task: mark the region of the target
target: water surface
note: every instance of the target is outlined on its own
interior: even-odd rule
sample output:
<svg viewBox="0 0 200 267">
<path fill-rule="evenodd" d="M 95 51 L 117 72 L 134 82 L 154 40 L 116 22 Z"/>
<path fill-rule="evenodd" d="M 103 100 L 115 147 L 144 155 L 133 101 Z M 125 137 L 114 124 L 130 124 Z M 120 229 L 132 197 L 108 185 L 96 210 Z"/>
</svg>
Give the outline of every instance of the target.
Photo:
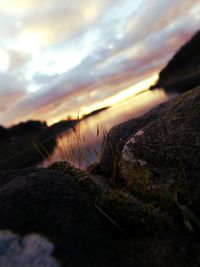
<svg viewBox="0 0 200 267">
<path fill-rule="evenodd" d="M 173 96 L 168 94 L 162 89 L 157 89 L 155 90 L 148 90 L 133 97 L 104 111 L 86 119 L 77 124 L 75 130 L 70 130 L 64 133 L 57 138 L 57 146 L 48 161 L 43 162 L 43 166 L 47 165 L 55 161 L 66 160 L 70 162 L 76 166 L 81 168 L 85 168 L 98 159 L 99 151 L 100 153 L 105 132 L 110 130 L 114 126 L 124 122 L 130 119 L 140 116 L 158 104 L 166 101 Z"/>
</svg>

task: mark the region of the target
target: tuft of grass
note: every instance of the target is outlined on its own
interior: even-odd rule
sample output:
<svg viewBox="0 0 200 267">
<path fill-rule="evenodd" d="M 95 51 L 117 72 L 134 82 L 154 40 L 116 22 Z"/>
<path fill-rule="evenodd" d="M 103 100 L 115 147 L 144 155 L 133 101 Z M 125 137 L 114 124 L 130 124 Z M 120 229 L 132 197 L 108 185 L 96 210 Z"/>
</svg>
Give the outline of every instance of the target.
<svg viewBox="0 0 200 267">
<path fill-rule="evenodd" d="M 81 132 L 81 125 L 79 122 L 76 127 L 72 127 L 72 130 L 69 137 L 66 135 L 64 138 L 61 134 L 57 140 L 58 157 L 57 161 L 62 160 L 60 161 L 65 161 L 70 163 L 80 170 L 85 169 L 90 165 L 89 171 L 92 172 L 95 167 L 96 163 L 97 163 L 101 160 L 106 143 L 106 141 L 108 138 L 108 134 L 105 130 L 101 130 L 98 123 L 96 129 L 96 139 L 91 145 L 85 137 Z M 91 159 L 95 158 L 93 163 L 91 165 Z M 42 149 L 42 155 L 46 154 Z M 79 117 L 76 118 L 80 121 Z M 41 148 L 40 151 L 41 154 Z"/>
<path fill-rule="evenodd" d="M 188 228 L 189 231 L 194 232 L 194 230 L 192 226 L 192 222 L 193 223 L 197 226 L 200 227 L 200 219 L 196 216 L 192 210 L 185 205 L 180 204 L 178 198 L 177 193 L 174 194 L 175 201 L 177 205 L 177 206 L 180 210 L 182 212 L 184 224 L 185 224 L 186 228 Z"/>
<path fill-rule="evenodd" d="M 106 130 L 104 133 L 105 138 L 104 141 L 104 146 L 102 152 L 102 154 L 106 144 L 107 145 L 108 145 L 110 149 L 111 153 L 113 169 L 112 176 L 112 181 L 115 182 L 116 182 L 118 175 L 118 166 L 120 155 L 119 151 L 118 151 L 116 146 L 112 141 L 110 137 L 108 132 Z"/>
<path fill-rule="evenodd" d="M 37 141 L 32 141 L 32 144 L 34 147 L 39 153 L 44 160 L 49 160 L 50 156 L 50 154 L 47 150 L 43 145 L 43 144 Z"/>
</svg>

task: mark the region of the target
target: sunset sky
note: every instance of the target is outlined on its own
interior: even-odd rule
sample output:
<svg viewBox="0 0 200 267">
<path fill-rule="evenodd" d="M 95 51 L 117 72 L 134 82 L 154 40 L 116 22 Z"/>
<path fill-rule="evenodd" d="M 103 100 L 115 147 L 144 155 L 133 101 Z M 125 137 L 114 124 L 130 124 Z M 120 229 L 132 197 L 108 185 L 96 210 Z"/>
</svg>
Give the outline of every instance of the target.
<svg viewBox="0 0 200 267">
<path fill-rule="evenodd" d="M 181 45 L 187 41 L 200 27 L 200 0 L 194 0 L 58 0 L 0 0 L 0 124 L 6 126 L 29 119 L 47 120 L 50 124 L 56 121 L 78 113 L 86 113 L 106 105 L 111 105 L 121 100 L 153 82 L 158 72 Z"/>
</svg>

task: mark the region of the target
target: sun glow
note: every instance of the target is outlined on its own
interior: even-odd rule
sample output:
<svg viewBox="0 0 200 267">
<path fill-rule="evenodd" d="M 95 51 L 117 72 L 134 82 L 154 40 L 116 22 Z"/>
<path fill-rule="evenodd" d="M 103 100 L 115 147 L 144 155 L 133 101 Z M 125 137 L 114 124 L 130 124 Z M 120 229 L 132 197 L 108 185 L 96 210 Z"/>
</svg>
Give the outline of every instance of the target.
<svg viewBox="0 0 200 267">
<path fill-rule="evenodd" d="M 39 86 L 34 84 L 33 84 L 29 86 L 28 85 L 27 91 L 30 93 L 34 93 L 38 91 L 39 90 Z"/>
<path fill-rule="evenodd" d="M 157 73 L 152 76 L 134 85 L 127 88 L 111 97 L 108 98 L 100 102 L 95 103 L 95 104 L 88 107 L 83 107 L 81 111 L 82 114 L 87 114 L 93 111 L 94 110 L 107 106 L 112 106 L 124 101 L 129 98 L 132 97 L 137 94 L 147 90 L 151 85 L 155 84 L 155 83 L 158 79 L 158 75 Z"/>
<path fill-rule="evenodd" d="M 95 110 L 100 109 L 104 107 L 117 105 L 138 94 L 146 91 L 152 85 L 156 82 L 158 78 L 158 74 L 157 73 L 152 76 L 142 81 L 137 83 L 134 85 L 127 88 L 115 95 L 105 99 L 106 100 L 101 101 L 89 106 L 85 106 L 81 107 L 78 113 L 80 118 L 84 115 L 88 114 Z M 66 113 L 59 116 L 53 117 L 48 120 L 48 125 L 51 125 L 61 120 L 66 118 Z M 69 111 L 68 113 L 72 119 L 76 119 L 77 117 L 77 111 Z"/>
<path fill-rule="evenodd" d="M 66 72 L 80 64 L 80 63 L 86 56 L 85 52 L 84 51 L 72 50 L 68 50 L 68 51 L 55 55 L 56 54 L 49 55 L 42 65 L 41 70 L 44 73 L 48 75 L 59 74 Z M 51 64 L 48 64 L 48 61 L 51 61 Z"/>
<path fill-rule="evenodd" d="M 22 32 L 19 36 L 19 40 L 20 48 L 27 52 L 33 51 L 38 49 L 40 45 L 40 36 L 38 34 L 30 32 Z"/>
</svg>

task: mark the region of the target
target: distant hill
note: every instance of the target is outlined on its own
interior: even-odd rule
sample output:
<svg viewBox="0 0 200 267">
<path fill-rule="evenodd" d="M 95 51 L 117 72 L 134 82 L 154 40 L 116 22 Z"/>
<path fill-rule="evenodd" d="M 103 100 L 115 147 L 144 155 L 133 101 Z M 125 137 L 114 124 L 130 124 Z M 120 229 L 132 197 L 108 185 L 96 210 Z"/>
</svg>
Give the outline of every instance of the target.
<svg viewBox="0 0 200 267">
<path fill-rule="evenodd" d="M 8 135 L 8 130 L 2 126 L 0 124 L 0 141 L 6 139 Z"/>
<path fill-rule="evenodd" d="M 95 110 L 88 114 L 84 115 L 82 119 L 85 119 L 92 116 L 97 115 L 97 114 L 102 112 L 110 108 L 109 106 L 107 107 L 105 107 Z"/>
<path fill-rule="evenodd" d="M 5 128 L 0 125 L 0 170 L 9 169 L 15 169 L 27 167 L 34 166 L 42 161 L 42 160 L 47 159 L 52 152 L 56 145 L 56 138 L 58 134 L 71 128 L 75 126 L 78 121 L 74 120 L 66 121 L 62 121 L 53 125 L 49 128 L 45 122 L 43 122 L 30 120 L 30 121 L 20 123 L 9 128 Z"/>
<path fill-rule="evenodd" d="M 46 122 L 43 122 L 30 120 L 26 122 L 22 122 L 18 124 L 13 126 L 8 129 L 10 136 L 18 136 L 26 134 L 40 131 L 45 129 L 46 128 L 47 128 Z"/>
<path fill-rule="evenodd" d="M 180 48 L 168 63 L 164 69 L 159 73 L 159 77 L 158 81 L 155 86 L 152 87 L 152 89 L 159 87 L 163 87 L 168 90 L 173 89 L 171 90 L 177 89 L 175 90 L 181 91 L 188 90 L 200 84 L 200 31 L 198 31 L 187 43 Z"/>
</svg>

